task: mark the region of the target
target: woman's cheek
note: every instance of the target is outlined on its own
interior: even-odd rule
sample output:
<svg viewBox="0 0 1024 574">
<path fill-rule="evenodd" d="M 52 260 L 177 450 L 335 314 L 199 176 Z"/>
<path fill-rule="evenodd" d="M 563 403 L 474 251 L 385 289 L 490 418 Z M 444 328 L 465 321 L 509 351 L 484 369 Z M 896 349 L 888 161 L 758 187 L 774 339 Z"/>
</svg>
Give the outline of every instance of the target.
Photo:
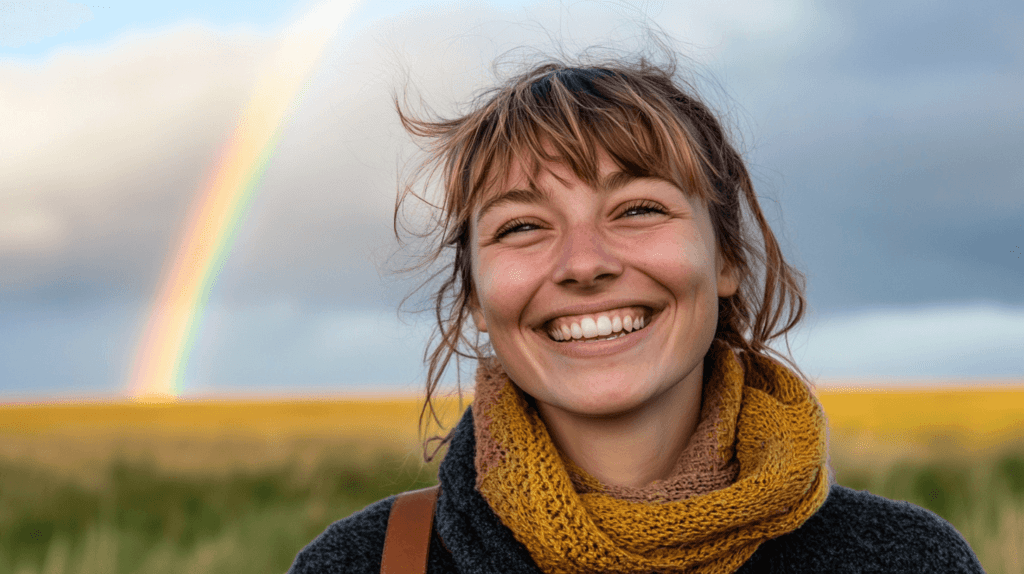
<svg viewBox="0 0 1024 574">
<path fill-rule="evenodd" d="M 702 270 L 707 266 L 705 254 L 696 246 L 679 238 L 655 238 L 643 245 L 634 245 L 634 252 L 639 254 L 643 261 L 641 264 L 649 270 L 661 282 L 678 286 L 682 284 L 696 284 L 701 282 Z"/>
<path fill-rule="evenodd" d="M 533 285 L 536 281 L 536 262 L 531 266 L 530 262 L 520 257 L 507 256 L 484 262 L 481 277 L 481 292 L 487 300 L 482 305 L 491 307 L 492 311 L 507 320 L 511 317 L 518 317 L 526 304 L 530 293 L 534 291 Z"/>
</svg>

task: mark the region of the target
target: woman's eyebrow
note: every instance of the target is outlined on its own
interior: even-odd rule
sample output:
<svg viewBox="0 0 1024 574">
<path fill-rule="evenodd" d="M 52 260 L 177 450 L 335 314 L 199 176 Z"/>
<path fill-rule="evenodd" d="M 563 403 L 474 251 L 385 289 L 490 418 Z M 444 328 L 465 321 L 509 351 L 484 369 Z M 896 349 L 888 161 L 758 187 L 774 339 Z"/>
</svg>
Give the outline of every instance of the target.
<svg viewBox="0 0 1024 574">
<path fill-rule="evenodd" d="M 600 179 L 598 183 L 598 189 L 605 192 L 612 192 L 624 187 L 634 181 L 642 178 L 636 175 L 621 171 L 615 171 L 609 173 Z"/>
<path fill-rule="evenodd" d="M 496 194 L 484 202 L 476 218 L 478 223 L 490 209 L 509 203 L 519 203 L 524 204 L 545 202 L 551 198 L 548 191 L 531 186 L 527 188 L 515 188 Z M 616 171 L 608 174 L 600 179 L 597 186 L 598 190 L 606 193 L 616 191 L 641 177 L 620 171 Z"/>
<path fill-rule="evenodd" d="M 550 196 L 548 192 L 532 186 L 528 188 L 515 188 L 496 194 L 484 202 L 476 218 L 478 223 L 490 209 L 509 203 L 517 203 L 526 204 L 543 202 L 549 200 Z"/>
</svg>

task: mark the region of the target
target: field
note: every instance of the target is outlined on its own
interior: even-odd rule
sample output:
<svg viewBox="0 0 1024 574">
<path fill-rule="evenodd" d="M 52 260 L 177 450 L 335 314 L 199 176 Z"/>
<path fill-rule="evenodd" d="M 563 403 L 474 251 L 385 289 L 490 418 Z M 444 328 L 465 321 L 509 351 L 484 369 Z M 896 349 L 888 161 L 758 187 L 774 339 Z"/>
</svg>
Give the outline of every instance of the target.
<svg viewBox="0 0 1024 574">
<path fill-rule="evenodd" d="M 423 465 L 417 435 L 418 400 L 382 400 L 186 402 L 167 404 L 0 405 L 0 574 L 217 573 L 279 573 L 286 571 L 297 551 L 331 523 L 387 495 L 435 483 L 437 461 Z M 1024 387 L 997 390 L 871 391 L 818 390 L 830 422 L 831 463 L 839 483 L 928 507 L 951 522 L 968 539 L 989 574 L 1024 573 Z M 449 400 L 441 410 L 443 421 L 453 425 L 460 412 L 457 400 Z"/>
</svg>

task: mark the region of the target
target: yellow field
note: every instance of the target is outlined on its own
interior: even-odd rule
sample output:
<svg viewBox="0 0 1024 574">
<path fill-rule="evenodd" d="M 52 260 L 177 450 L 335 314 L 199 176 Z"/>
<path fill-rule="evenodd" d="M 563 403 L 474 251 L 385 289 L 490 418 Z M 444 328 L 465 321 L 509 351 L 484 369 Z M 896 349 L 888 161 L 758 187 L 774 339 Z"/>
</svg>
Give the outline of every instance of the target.
<svg viewBox="0 0 1024 574">
<path fill-rule="evenodd" d="M 1024 452 L 1024 386 L 993 388 L 944 388 L 920 390 L 900 389 L 818 390 L 817 394 L 825 410 L 830 430 L 829 445 L 832 460 L 851 466 L 871 464 L 882 468 L 900 462 L 918 462 L 928 460 L 974 460 L 1007 452 Z"/>
<path fill-rule="evenodd" d="M 276 436 L 338 434 L 402 441 L 415 437 L 417 420 L 422 402 L 419 398 L 354 399 L 342 397 L 334 400 L 207 400 L 149 404 L 125 402 L 102 402 L 0 405 L 0 433 L 32 434 L 54 432 L 98 433 L 147 431 L 183 435 L 250 435 Z M 833 430 L 857 429 L 888 434 L 950 433 L 962 436 L 979 444 L 1002 440 L 1020 431 L 1024 423 L 1024 386 L 991 388 L 892 389 L 834 389 L 819 387 L 816 392 L 825 409 Z M 457 398 L 446 398 L 435 401 L 443 420 L 450 423 L 457 421 L 459 411 Z M 472 400 L 472 393 L 467 393 L 463 401 L 467 407 Z"/>
<path fill-rule="evenodd" d="M 327 456 L 361 462 L 383 449 L 407 453 L 411 464 L 423 460 L 416 433 L 422 401 L 412 398 L 379 400 L 311 400 L 185 401 L 164 404 L 108 403 L 0 405 L 0 459 L 39 465 L 87 487 L 101 489 L 112 458 L 148 463 L 165 472 L 208 475 L 298 465 L 298 472 L 316 465 Z M 453 426 L 459 418 L 458 399 L 436 401 L 435 410 L 446 426 Z M 437 432 L 437 425 L 430 424 L 431 436 Z"/>
<path fill-rule="evenodd" d="M 0 457 L 30 460 L 80 473 L 97 464 L 105 464 L 114 453 L 131 458 L 143 457 L 166 470 L 213 472 L 219 469 L 273 465 L 322 451 L 325 444 L 347 449 L 351 457 L 390 447 L 418 456 L 417 426 L 421 403 L 419 398 L 341 399 L 330 400 L 226 400 L 184 401 L 163 404 L 101 403 L 0 405 Z M 1024 444 L 1024 385 L 994 389 L 955 388 L 924 390 L 840 390 L 820 388 L 816 391 L 828 415 L 832 450 L 846 458 L 875 457 L 880 459 L 921 458 L 927 455 L 961 457 Z M 461 412 L 457 397 L 437 400 L 438 414 L 446 426 L 455 425 Z M 469 406 L 473 396 L 467 393 L 462 406 Z M 945 452 L 954 443 L 957 453 Z"/>
<path fill-rule="evenodd" d="M 0 433 L 39 433 L 68 431 L 103 434 L 113 431 L 142 431 L 188 435 L 307 435 L 338 434 L 403 439 L 416 434 L 416 425 L 422 401 L 414 398 L 392 399 L 352 399 L 341 398 L 334 400 L 222 400 L 182 401 L 170 403 L 150 403 L 112 402 L 0 405 Z M 450 399 L 438 402 L 449 416 L 458 409 L 457 399 Z"/>
<path fill-rule="evenodd" d="M 978 444 L 999 442 L 1020 431 L 1024 422 L 1024 386 L 1005 388 L 959 388 L 916 390 L 905 389 L 887 390 L 831 390 L 819 389 L 817 393 L 825 409 L 833 429 L 859 429 L 888 434 L 932 434 L 939 432 L 959 435 Z"/>
</svg>

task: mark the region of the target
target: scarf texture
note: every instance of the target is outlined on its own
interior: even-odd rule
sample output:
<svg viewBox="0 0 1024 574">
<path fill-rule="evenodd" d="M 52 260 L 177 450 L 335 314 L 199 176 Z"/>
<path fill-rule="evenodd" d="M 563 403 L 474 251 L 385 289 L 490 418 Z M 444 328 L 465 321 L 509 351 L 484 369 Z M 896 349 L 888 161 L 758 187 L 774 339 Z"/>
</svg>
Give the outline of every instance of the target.
<svg viewBox="0 0 1024 574">
<path fill-rule="evenodd" d="M 526 395 L 507 376 L 496 360 L 482 361 L 478 367 L 474 402 L 476 487 L 504 525 L 509 528 L 544 572 L 552 574 L 595 572 L 647 574 L 653 572 L 732 573 L 748 560 L 761 543 L 797 529 L 822 506 L 829 492 L 824 415 L 820 404 L 796 375 L 776 361 L 746 354 L 742 364 L 733 351 L 715 342 L 704 362 L 705 378 L 699 424 L 669 477 L 640 488 L 605 485 L 563 455 L 553 442 L 539 414 Z"/>
</svg>

